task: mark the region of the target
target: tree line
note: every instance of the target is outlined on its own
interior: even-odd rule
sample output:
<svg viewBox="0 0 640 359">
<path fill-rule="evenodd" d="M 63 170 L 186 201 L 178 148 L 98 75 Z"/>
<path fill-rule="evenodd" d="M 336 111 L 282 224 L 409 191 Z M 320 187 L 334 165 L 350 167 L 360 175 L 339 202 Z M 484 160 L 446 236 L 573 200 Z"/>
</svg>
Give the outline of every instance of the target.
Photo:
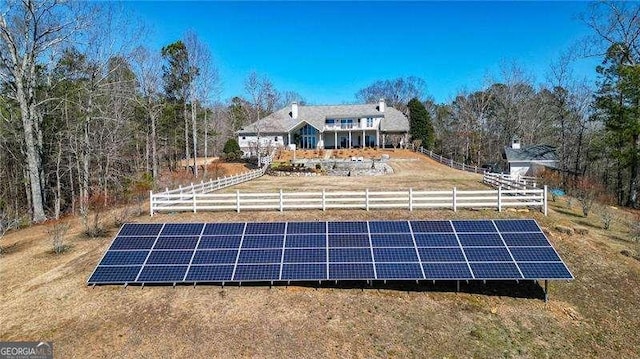
<svg viewBox="0 0 640 359">
<path fill-rule="evenodd" d="M 0 16 L 0 181 L 0 211 L 4 217 L 28 216 L 35 223 L 67 213 L 86 215 L 91 206 L 127 199 L 156 186 L 164 171 L 188 167 L 196 179 L 209 175 L 195 160 L 220 155 L 225 143 L 239 129 L 292 102 L 307 103 L 297 92 L 278 90 L 266 76 L 251 72 L 245 80 L 244 93 L 225 101 L 220 99 L 221 79 L 209 48 L 193 31 L 155 51 L 144 45 L 144 33 L 116 5 L 108 3 L 41 1 L 9 1 Z M 516 136 L 526 144 L 547 143 L 558 147 L 563 185 L 576 178 L 589 178 L 613 194 L 618 203 L 636 207 L 638 203 L 640 80 L 638 44 L 638 4 L 598 3 L 580 18 L 594 31 L 588 47 L 560 57 L 551 67 L 543 84 L 538 85 L 518 65 L 505 65 L 500 78 L 475 91 L 460 91 L 450 103 L 436 103 L 426 92 L 426 83 L 417 76 L 377 81 L 355 93 L 356 102 L 376 102 L 380 97 L 409 116 L 415 141 L 459 162 L 481 165 L 501 161 L 502 148 Z M 602 58 L 597 84 L 590 84 L 571 72 L 571 60 L 590 51 Z"/>
</svg>

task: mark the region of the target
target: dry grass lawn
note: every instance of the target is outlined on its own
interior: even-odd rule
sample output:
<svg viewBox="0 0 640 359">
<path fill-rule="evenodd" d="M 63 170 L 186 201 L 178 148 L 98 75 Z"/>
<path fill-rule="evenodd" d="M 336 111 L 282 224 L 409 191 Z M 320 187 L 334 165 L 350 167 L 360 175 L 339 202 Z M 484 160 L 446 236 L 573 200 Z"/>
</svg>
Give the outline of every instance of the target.
<svg viewBox="0 0 640 359">
<path fill-rule="evenodd" d="M 182 214 L 134 218 L 135 222 L 253 221 L 300 220 L 451 218 L 500 218 L 533 217 L 548 229 L 551 240 L 576 276 L 573 282 L 553 282 L 550 286 L 551 301 L 545 305 L 540 288 L 529 283 L 463 285 L 461 294 L 449 283 L 376 287 L 348 284 L 337 287 L 289 286 L 263 286 L 138 287 L 104 286 L 92 288 L 86 286 L 86 280 L 109 245 L 110 239 L 89 240 L 80 236 L 81 227 L 76 219 L 70 219 L 71 229 L 67 239 L 72 249 L 63 255 L 53 255 L 45 224 L 10 233 L 0 243 L 6 250 L 0 258 L 0 340 L 53 340 L 56 357 L 154 358 L 158 357 L 195 358 L 252 356 L 257 357 L 428 357 L 432 358 L 475 357 L 568 357 L 634 358 L 640 356 L 638 329 L 640 325 L 640 261 L 632 257 L 640 252 L 639 243 L 631 241 L 626 221 L 632 214 L 616 209 L 616 223 L 610 231 L 601 230 L 597 215 L 584 219 L 563 202 L 551 204 L 551 214 L 484 211 L 313 211 Z M 325 186 L 349 185 L 370 188 L 480 186 L 477 176 L 447 169 L 428 160 L 394 161 L 395 175 L 385 177 L 340 179 L 340 185 L 333 180 L 308 178 L 287 182 L 288 178 L 267 178 L 243 185 L 243 188 L 286 188 L 292 186 Z M 558 225 L 587 227 L 589 234 L 568 236 L 553 230 Z M 426 178 L 413 179 L 409 173 Z"/>
</svg>

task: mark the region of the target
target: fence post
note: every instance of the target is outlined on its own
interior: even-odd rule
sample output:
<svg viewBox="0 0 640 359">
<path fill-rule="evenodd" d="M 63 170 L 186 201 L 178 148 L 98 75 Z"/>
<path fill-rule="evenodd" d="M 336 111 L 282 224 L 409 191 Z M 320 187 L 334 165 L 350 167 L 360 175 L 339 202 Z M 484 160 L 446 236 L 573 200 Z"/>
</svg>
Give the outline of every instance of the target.
<svg viewBox="0 0 640 359">
<path fill-rule="evenodd" d="M 183 193 L 182 186 L 180 183 L 179 188 L 179 189 L 181 196 Z"/>
<path fill-rule="evenodd" d="M 283 191 L 281 188 L 279 191 L 279 207 L 281 213 L 283 210 Z"/>
<path fill-rule="evenodd" d="M 195 188 L 192 187 L 192 192 L 193 208 L 193 212 L 196 213 L 197 211 L 196 207 L 197 207 L 196 193 Z"/>
<path fill-rule="evenodd" d="M 498 211 L 501 212 L 502 210 L 502 202 L 501 204 L 502 196 L 502 186 L 500 185 L 497 192 L 498 194 Z"/>
<path fill-rule="evenodd" d="M 452 190 L 453 196 L 452 200 L 453 210 L 455 212 L 457 212 L 457 191 L 456 187 L 453 187 L 453 192 Z"/>
<path fill-rule="evenodd" d="M 544 186 L 543 201 L 543 212 L 546 217 L 548 213 L 547 199 L 548 199 L 547 189 L 547 185 Z"/>
<path fill-rule="evenodd" d="M 150 190 L 150 216 L 153 217 L 154 213 L 154 207 L 153 196 L 153 192 L 154 191 Z"/>
<path fill-rule="evenodd" d="M 366 210 L 369 211 L 369 190 L 370 189 L 366 188 L 365 193 L 365 202 Z"/>
<path fill-rule="evenodd" d="M 413 192 L 412 188 L 409 188 L 409 210 L 412 211 L 413 211 Z"/>
<path fill-rule="evenodd" d="M 325 211 L 326 211 L 326 195 L 324 187 L 322 190 L 322 210 Z"/>
<path fill-rule="evenodd" d="M 454 168 L 452 167 L 454 167 L 453 161 L 454 162 L 452 158 L 450 161 L 450 167 Z"/>
<path fill-rule="evenodd" d="M 236 190 L 236 204 L 237 208 L 236 209 L 239 214 L 240 211 L 240 191 L 238 190 Z"/>
<path fill-rule="evenodd" d="M 433 157 L 433 152 L 431 149 L 429 152 L 429 157 Z"/>
</svg>

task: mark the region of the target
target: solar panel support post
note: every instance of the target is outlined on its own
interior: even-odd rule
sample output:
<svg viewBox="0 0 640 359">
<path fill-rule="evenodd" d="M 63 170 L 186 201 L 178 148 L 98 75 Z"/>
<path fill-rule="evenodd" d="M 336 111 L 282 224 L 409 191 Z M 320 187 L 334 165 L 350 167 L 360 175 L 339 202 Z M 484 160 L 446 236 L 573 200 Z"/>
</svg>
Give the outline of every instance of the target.
<svg viewBox="0 0 640 359">
<path fill-rule="evenodd" d="M 452 194 L 452 203 L 453 211 L 456 212 L 457 212 L 457 191 L 456 187 L 453 187 Z"/>
<path fill-rule="evenodd" d="M 153 195 L 153 191 L 151 190 L 149 191 L 150 195 L 150 216 L 153 217 L 154 213 L 154 208 Z"/>
<path fill-rule="evenodd" d="M 282 212 L 283 212 L 284 207 L 283 198 L 283 191 L 281 188 L 279 191 L 279 211 Z"/>
<path fill-rule="evenodd" d="M 544 283 L 544 302 L 547 303 L 548 301 L 548 280 L 545 280 Z"/>
<path fill-rule="evenodd" d="M 501 212 L 502 210 L 502 186 L 499 186 L 497 192 L 498 198 L 497 196 L 498 211 Z"/>
<path fill-rule="evenodd" d="M 546 217 L 548 213 L 547 196 L 548 196 L 547 191 L 547 185 L 545 185 L 543 191 L 543 212 Z"/>
<path fill-rule="evenodd" d="M 456 293 L 460 292 L 460 282 L 458 279 L 456 282 Z"/>
</svg>

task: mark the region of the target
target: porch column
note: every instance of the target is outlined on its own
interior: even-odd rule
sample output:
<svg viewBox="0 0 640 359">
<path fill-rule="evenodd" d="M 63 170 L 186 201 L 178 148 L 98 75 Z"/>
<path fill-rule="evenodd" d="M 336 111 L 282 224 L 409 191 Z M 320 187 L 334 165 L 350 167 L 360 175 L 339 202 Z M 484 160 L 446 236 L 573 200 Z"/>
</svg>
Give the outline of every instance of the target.
<svg viewBox="0 0 640 359">
<path fill-rule="evenodd" d="M 379 129 L 376 129 L 376 147 L 379 148 L 380 148 L 379 137 Z"/>
<path fill-rule="evenodd" d="M 362 148 L 364 148 L 366 144 L 365 139 L 365 131 L 363 128 L 362 133 L 361 149 Z"/>
<path fill-rule="evenodd" d="M 334 149 L 337 149 L 338 148 L 337 135 L 337 131 L 334 131 Z"/>
<path fill-rule="evenodd" d="M 288 140 L 287 145 L 290 145 L 291 143 L 291 133 L 289 132 L 288 131 L 287 136 Z"/>
<path fill-rule="evenodd" d="M 382 136 L 382 147 L 384 148 L 386 145 L 386 133 L 383 133 Z"/>
<path fill-rule="evenodd" d="M 349 130 L 348 135 L 349 145 L 348 143 L 348 148 L 351 149 L 352 145 L 352 135 L 351 130 Z"/>
</svg>

